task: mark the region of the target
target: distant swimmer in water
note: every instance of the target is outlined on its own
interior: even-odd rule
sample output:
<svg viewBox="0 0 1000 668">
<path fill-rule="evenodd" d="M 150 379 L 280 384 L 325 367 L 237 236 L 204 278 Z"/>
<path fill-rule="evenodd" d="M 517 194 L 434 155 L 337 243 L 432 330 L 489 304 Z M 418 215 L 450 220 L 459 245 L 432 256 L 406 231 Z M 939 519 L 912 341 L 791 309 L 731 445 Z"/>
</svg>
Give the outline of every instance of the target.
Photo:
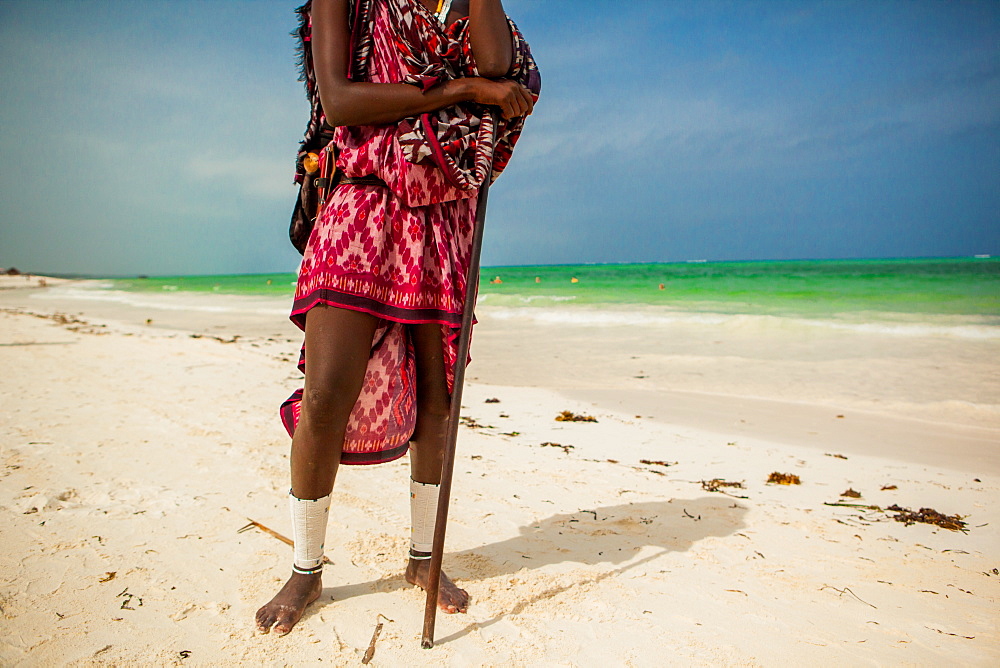
<svg viewBox="0 0 1000 668">
<path fill-rule="evenodd" d="M 575 277 L 572 277 L 571 279 L 571 283 L 578 283 L 579 281 L 579 279 Z"/>
<path fill-rule="evenodd" d="M 502 284 L 503 282 L 500 276 L 497 276 L 489 282 L 492 284 Z"/>
</svg>

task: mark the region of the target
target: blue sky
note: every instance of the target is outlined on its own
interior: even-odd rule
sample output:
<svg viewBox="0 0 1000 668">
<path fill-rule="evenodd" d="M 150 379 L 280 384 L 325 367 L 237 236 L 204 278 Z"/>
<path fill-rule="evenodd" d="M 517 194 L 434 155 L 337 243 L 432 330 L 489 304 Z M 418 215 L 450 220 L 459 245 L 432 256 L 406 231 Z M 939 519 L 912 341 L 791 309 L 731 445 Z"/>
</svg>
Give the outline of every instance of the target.
<svg viewBox="0 0 1000 668">
<path fill-rule="evenodd" d="M 967 255 L 1000 252 L 1000 2 L 789 1 L 785 2 L 506 0 L 505 6 L 531 43 L 543 76 L 543 96 L 509 168 L 491 194 L 483 263 L 500 264 Z M 3 0 L 0 14 L 0 264 L 37 272 L 111 275 L 237 273 L 295 270 L 298 257 L 285 236 L 295 192 L 291 179 L 294 156 L 308 110 L 293 62 L 294 2 L 251 0 Z"/>
</svg>

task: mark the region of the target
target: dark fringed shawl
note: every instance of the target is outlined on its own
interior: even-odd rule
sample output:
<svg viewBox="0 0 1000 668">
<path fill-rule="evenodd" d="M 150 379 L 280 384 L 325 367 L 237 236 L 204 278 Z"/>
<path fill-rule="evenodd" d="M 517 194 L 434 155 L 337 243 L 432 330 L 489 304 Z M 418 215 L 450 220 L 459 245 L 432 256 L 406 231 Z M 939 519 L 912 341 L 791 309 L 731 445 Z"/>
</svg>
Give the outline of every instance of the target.
<svg viewBox="0 0 1000 668">
<path fill-rule="evenodd" d="M 310 106 L 310 116 L 296 160 L 296 182 L 302 183 L 305 173 L 301 163 L 304 155 L 309 152 L 318 153 L 332 138 L 333 128 L 326 125 L 315 74 L 311 49 L 311 8 L 312 0 L 309 0 L 295 11 L 299 16 L 299 26 L 292 34 L 296 39 L 297 66 L 299 70 L 299 80 L 304 83 Z"/>
<path fill-rule="evenodd" d="M 310 114 L 306 129 L 296 157 L 295 182 L 300 183 L 300 190 L 294 206 L 289 227 L 289 237 L 292 244 L 300 253 L 304 251 L 319 211 L 319 193 L 312 176 L 307 173 L 303 165 L 303 158 L 309 153 L 319 154 L 332 140 L 334 129 L 326 123 L 315 75 L 311 45 L 311 0 L 309 0 L 295 11 L 299 14 L 299 27 L 290 34 L 297 39 L 296 51 L 298 55 L 299 80 L 304 82 L 307 96 L 310 104 Z"/>
</svg>

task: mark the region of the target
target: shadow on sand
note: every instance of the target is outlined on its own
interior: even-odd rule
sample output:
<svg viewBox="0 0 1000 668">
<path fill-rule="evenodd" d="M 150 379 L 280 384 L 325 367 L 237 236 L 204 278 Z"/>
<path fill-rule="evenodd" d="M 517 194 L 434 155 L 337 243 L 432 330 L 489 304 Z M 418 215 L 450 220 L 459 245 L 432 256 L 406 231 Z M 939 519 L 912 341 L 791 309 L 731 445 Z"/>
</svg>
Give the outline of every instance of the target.
<svg viewBox="0 0 1000 668">
<path fill-rule="evenodd" d="M 459 552 L 445 554 L 445 570 L 459 583 L 486 579 L 565 562 L 594 566 L 607 563 L 607 568 L 565 584 L 538 591 L 492 619 L 474 624 L 437 642 L 454 640 L 477 628 L 491 625 L 506 616 L 517 614 L 535 603 L 582 584 L 599 582 L 673 552 L 683 552 L 703 538 L 729 536 L 742 528 L 746 508 L 724 495 L 699 498 L 630 503 L 579 510 L 573 513 L 557 514 L 520 528 L 519 535 L 506 540 Z M 340 600 L 377 591 L 388 592 L 411 586 L 400 576 L 366 582 L 325 588 L 322 600 Z M 659 548 L 653 553 L 634 561 L 641 549 Z"/>
</svg>

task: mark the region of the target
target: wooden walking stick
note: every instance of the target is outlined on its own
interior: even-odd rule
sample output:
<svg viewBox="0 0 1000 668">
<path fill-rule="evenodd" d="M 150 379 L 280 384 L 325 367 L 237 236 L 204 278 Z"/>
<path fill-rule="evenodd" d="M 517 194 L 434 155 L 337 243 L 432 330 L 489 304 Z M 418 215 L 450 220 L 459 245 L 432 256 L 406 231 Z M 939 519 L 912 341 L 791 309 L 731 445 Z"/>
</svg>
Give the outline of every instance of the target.
<svg viewBox="0 0 1000 668">
<path fill-rule="evenodd" d="M 480 259 L 489 187 L 492 176 L 492 168 L 483 183 L 478 196 L 470 262 L 466 284 L 465 299 L 456 359 L 449 417 L 449 428 L 443 456 L 441 477 L 432 552 L 429 568 L 423 626 L 422 647 L 426 649 L 432 648 L 438 596 L 451 488 L 465 374 L 470 348 L 473 316 L 478 290 Z"/>
</svg>

